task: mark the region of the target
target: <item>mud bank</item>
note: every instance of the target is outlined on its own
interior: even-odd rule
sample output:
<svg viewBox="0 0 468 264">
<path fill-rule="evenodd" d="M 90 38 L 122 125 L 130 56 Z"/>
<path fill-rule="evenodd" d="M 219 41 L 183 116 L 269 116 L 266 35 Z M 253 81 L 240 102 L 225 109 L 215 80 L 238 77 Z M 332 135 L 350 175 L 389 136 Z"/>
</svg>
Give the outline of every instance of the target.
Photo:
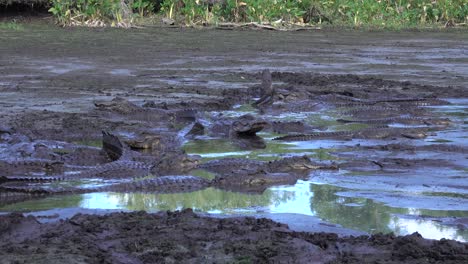
<svg viewBox="0 0 468 264">
<path fill-rule="evenodd" d="M 32 216 L 26 217 L 16 214 L 1 216 L 0 236 L 2 241 L 0 254 L 3 263 L 19 263 L 23 262 L 46 263 L 124 263 L 234 263 L 284 262 L 295 263 L 371 263 L 376 261 L 388 263 L 431 263 L 435 262 L 452 263 L 466 263 L 468 259 L 468 245 L 450 240 L 433 241 L 424 239 L 417 233 L 407 236 L 380 235 L 338 238 L 337 234 L 293 232 L 287 226 L 267 219 L 241 218 L 216 219 L 197 216 L 190 209 L 179 212 L 164 212 L 156 214 L 148 214 L 143 212 L 127 213 L 114 213 L 103 216 L 79 214 L 68 220 L 57 223 L 41 224 Z"/>
</svg>

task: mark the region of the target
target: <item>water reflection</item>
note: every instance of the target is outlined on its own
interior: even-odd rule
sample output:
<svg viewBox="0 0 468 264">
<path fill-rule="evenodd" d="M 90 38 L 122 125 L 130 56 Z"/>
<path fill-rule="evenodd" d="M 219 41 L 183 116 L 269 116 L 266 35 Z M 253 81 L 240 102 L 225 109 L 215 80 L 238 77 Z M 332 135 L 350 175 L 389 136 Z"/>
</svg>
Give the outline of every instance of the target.
<svg viewBox="0 0 468 264">
<path fill-rule="evenodd" d="M 419 232 L 423 237 L 428 237 L 432 239 L 436 239 L 449 238 L 461 241 L 466 242 L 468 241 L 468 230 L 453 228 L 455 227 L 444 226 L 439 224 L 433 220 L 417 219 L 412 219 L 402 218 L 395 216 L 390 220 L 389 226 L 395 234 L 400 235 L 410 234 L 415 232 Z"/>
<path fill-rule="evenodd" d="M 392 207 L 376 202 L 373 199 L 342 197 L 336 194 L 347 189 L 329 185 L 321 185 L 311 184 L 310 188 L 313 195 L 310 199 L 310 206 L 315 215 L 327 221 L 338 224 L 349 228 L 361 230 L 371 233 L 384 232 L 384 233 L 393 232 L 399 235 L 410 234 L 414 232 L 420 232 L 425 238 L 439 239 L 444 237 L 464 241 L 468 241 L 468 230 L 451 226 L 446 226 L 431 220 L 424 220 L 417 217 L 410 219 L 404 216 L 418 216 L 422 215 L 436 217 L 468 217 L 468 211 L 452 211 L 432 210 Z"/>
<path fill-rule="evenodd" d="M 329 185 L 321 185 L 312 183 L 308 181 L 299 181 L 295 186 L 282 186 L 271 188 L 260 194 L 248 194 L 229 192 L 212 188 L 189 193 L 162 194 L 148 193 L 94 193 L 81 195 L 57 196 L 0 207 L 0 211 L 40 211 L 55 208 L 61 208 L 78 207 L 90 209 L 106 209 L 143 210 L 153 212 L 164 210 L 179 210 L 185 208 L 192 208 L 196 211 L 221 214 L 293 213 L 316 216 L 327 222 L 338 224 L 344 227 L 373 233 L 382 232 L 386 233 L 391 232 L 402 235 L 418 231 L 426 238 L 439 239 L 443 237 L 463 241 L 468 241 L 468 231 L 454 225 L 445 225 L 432 219 L 421 218 L 417 217 L 421 215 L 436 217 L 468 217 L 468 211 L 441 211 L 390 207 L 370 199 L 342 197 L 336 194 L 347 189 Z"/>
<path fill-rule="evenodd" d="M 254 210 L 255 207 L 264 207 L 271 204 L 284 202 L 290 198 L 286 195 L 282 195 L 269 190 L 260 195 L 256 195 L 228 192 L 212 188 L 208 188 L 203 190 L 190 193 L 162 194 L 146 194 L 142 193 L 128 194 L 123 194 L 119 193 L 109 194 L 110 198 L 116 198 L 119 204 L 124 205 L 125 209 L 136 210 L 156 211 L 165 210 L 174 210 L 184 208 L 192 208 L 196 211 L 210 212 L 229 213 L 235 212 L 238 209 Z"/>
</svg>

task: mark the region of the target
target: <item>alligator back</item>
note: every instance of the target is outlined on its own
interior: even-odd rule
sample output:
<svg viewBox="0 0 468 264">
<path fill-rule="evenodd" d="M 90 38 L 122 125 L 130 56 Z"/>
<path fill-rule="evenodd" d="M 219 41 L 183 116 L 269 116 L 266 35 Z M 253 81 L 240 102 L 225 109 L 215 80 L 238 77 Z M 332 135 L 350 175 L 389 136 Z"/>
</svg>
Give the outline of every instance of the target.
<svg viewBox="0 0 468 264">
<path fill-rule="evenodd" d="M 352 137 L 356 132 L 354 131 L 336 131 L 334 132 L 320 132 L 308 134 L 299 134 L 289 135 L 273 138 L 273 140 L 290 141 L 307 141 L 311 140 L 328 139 L 348 139 Z"/>
<path fill-rule="evenodd" d="M 130 161 L 124 160 L 120 160 L 114 162 L 103 164 L 76 174 L 69 175 L 64 177 L 64 179 L 70 179 L 93 178 L 111 179 L 134 178 L 143 177 L 148 175 L 151 173 L 151 169 L 154 165 L 144 162 Z"/>
<path fill-rule="evenodd" d="M 203 164 L 199 165 L 199 168 L 218 173 L 229 172 L 240 169 L 249 167 L 253 168 L 257 168 L 265 165 L 266 163 L 262 161 L 256 160 L 247 159 L 239 158 L 226 158 L 222 159 L 209 161 Z"/>
<path fill-rule="evenodd" d="M 12 160 L 8 161 L 4 160 L 0 160 L 0 174 L 7 175 L 16 175 L 33 173 L 38 172 L 55 173 L 62 172 L 64 166 L 63 162 L 49 160 L 37 159 L 29 159 L 25 160 Z"/>
</svg>

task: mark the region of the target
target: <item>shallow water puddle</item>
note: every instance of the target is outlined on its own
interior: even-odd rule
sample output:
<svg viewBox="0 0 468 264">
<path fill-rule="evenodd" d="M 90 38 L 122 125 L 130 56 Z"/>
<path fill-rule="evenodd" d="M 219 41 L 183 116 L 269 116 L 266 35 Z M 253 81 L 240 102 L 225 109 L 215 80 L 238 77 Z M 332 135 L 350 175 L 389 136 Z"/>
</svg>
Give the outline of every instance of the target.
<svg viewBox="0 0 468 264">
<path fill-rule="evenodd" d="M 112 209 L 127 210 L 143 210 L 153 212 L 164 210 L 179 210 L 185 208 L 192 208 L 198 212 L 228 215 L 250 215 L 270 213 L 294 213 L 305 215 L 315 216 L 325 221 L 341 225 L 347 228 L 357 229 L 371 233 L 382 232 L 394 232 L 400 235 L 409 234 L 417 230 L 426 238 L 439 239 L 443 237 L 463 241 L 468 241 L 468 231 L 452 226 L 447 226 L 435 221 L 419 219 L 408 219 L 408 215 L 415 217 L 420 215 L 431 216 L 449 216 L 468 217 L 468 211 L 451 211 L 418 209 L 414 208 L 391 207 L 370 199 L 354 197 L 344 197 L 337 194 L 345 189 L 330 185 L 316 184 L 309 181 L 299 181 L 295 186 L 280 186 L 268 189 L 263 194 L 249 194 L 228 192 L 212 188 L 190 193 L 164 194 L 138 193 L 94 193 L 78 195 L 49 197 L 41 200 L 34 200 L 2 207 L 0 211 L 42 211 L 57 208 Z"/>
</svg>

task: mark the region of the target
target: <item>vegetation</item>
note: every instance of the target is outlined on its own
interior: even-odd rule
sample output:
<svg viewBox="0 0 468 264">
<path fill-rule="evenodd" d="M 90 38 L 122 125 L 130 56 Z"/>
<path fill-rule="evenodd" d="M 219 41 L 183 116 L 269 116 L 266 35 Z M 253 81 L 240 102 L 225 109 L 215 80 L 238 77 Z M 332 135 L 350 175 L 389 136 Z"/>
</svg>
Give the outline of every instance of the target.
<svg viewBox="0 0 468 264">
<path fill-rule="evenodd" d="M 124 19 L 128 19 L 128 7 L 122 0 L 51 0 L 53 6 L 48 10 L 57 17 L 59 23 L 65 25 L 78 25 L 101 26 L 105 26 L 107 21 L 114 25 L 124 22 Z"/>
<path fill-rule="evenodd" d="M 49 11 L 54 14 L 60 24 L 65 25 L 88 25 L 92 26 L 115 25 L 120 25 L 133 22 L 134 18 L 152 16 L 158 13 L 179 23 L 190 25 L 216 25 L 220 23 L 232 22 L 241 23 L 247 22 L 268 23 L 273 25 L 298 24 L 327 25 L 362 27 L 404 27 L 437 25 L 448 26 L 468 24 L 468 2 L 464 0 L 378 0 L 372 1 L 364 0 L 35 0 L 29 3 L 41 3 L 49 1 L 51 7 Z M 25 0 L 0 0 L 0 5 L 24 4 Z"/>
<path fill-rule="evenodd" d="M 169 17 L 177 16 L 185 18 L 187 24 L 227 22 L 271 22 L 301 23 L 351 25 L 358 27 L 368 25 L 386 26 L 391 25 L 421 25 L 438 23 L 452 25 L 466 23 L 468 19 L 468 3 L 464 0 L 380 0 L 376 1 L 360 0 L 236 0 L 203 1 L 199 0 L 164 0 L 162 6 L 162 11 Z"/>
</svg>

